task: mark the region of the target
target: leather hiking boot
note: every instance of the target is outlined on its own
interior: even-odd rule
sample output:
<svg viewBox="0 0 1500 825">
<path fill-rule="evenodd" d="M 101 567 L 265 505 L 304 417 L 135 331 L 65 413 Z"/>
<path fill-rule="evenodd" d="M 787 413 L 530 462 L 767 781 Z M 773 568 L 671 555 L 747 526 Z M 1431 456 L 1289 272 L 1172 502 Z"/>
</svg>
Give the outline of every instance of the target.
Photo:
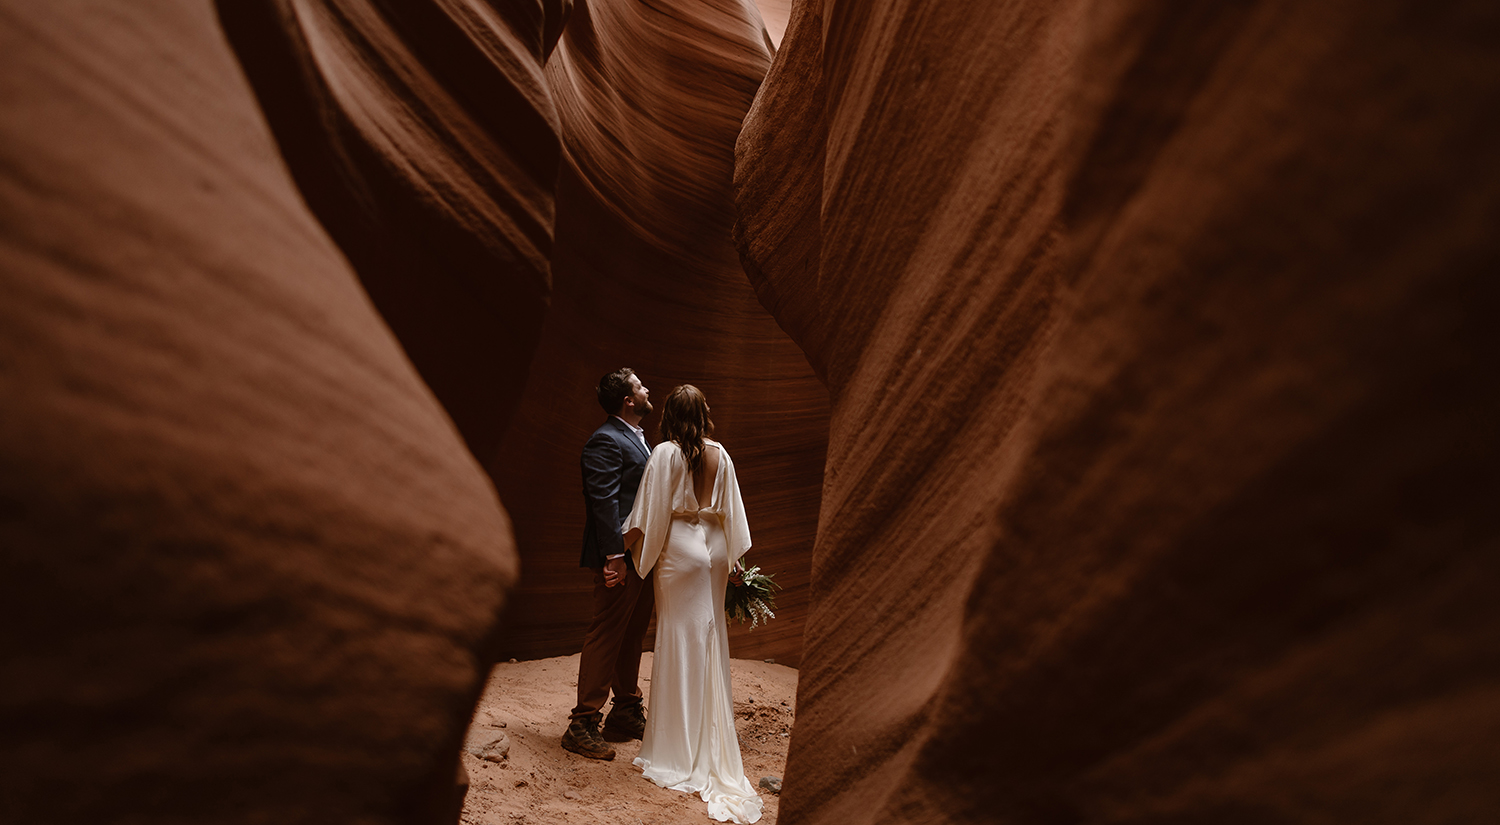
<svg viewBox="0 0 1500 825">
<path fill-rule="evenodd" d="M 600 714 L 596 713 L 588 716 L 571 719 L 568 728 L 562 738 L 561 743 L 564 749 L 592 759 L 611 760 L 615 757 L 615 750 L 601 738 L 598 729 Z"/>
<path fill-rule="evenodd" d="M 611 742 L 621 742 L 643 738 L 646 719 L 642 703 L 637 702 L 622 706 L 616 703 L 613 707 L 605 722 L 602 733 L 604 739 Z"/>
</svg>

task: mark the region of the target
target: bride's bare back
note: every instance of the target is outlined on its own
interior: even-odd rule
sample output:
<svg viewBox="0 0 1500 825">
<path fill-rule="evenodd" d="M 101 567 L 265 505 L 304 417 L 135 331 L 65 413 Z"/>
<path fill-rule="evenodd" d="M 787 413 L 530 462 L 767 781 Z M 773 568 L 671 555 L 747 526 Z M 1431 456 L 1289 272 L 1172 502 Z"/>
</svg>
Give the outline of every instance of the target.
<svg viewBox="0 0 1500 825">
<path fill-rule="evenodd" d="M 705 440 L 705 446 L 702 456 L 702 460 L 697 471 L 693 473 L 694 491 L 695 497 L 700 507 L 712 506 L 711 497 L 720 462 L 720 452 L 715 442 Z"/>
</svg>

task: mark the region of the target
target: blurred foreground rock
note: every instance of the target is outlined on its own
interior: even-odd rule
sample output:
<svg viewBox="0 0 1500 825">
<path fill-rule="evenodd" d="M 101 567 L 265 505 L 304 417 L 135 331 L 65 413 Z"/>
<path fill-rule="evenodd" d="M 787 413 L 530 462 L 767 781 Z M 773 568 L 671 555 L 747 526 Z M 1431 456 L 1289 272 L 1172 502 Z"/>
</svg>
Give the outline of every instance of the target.
<svg viewBox="0 0 1500 825">
<path fill-rule="evenodd" d="M 484 672 L 495 656 L 571 651 L 589 611 L 578 556 L 577 448 L 600 417 L 589 389 L 602 372 L 630 363 L 658 394 L 685 380 L 703 387 L 742 477 L 761 564 L 787 586 L 772 626 L 735 636 L 736 654 L 802 665 L 784 822 L 1484 822 L 1500 817 L 1500 557 L 1496 532 L 1500 336 L 1492 320 L 1500 253 L 1500 11 L 1480 2 L 1166 5 L 1158 2 L 795 2 L 779 50 L 745 2 L 294 0 L 105 4 L 0 3 L 0 563 L 0 820 L 22 822 L 428 822 L 454 819 L 456 765 Z M 518 574 L 510 527 L 489 478 L 514 512 L 528 572 L 503 639 L 496 619 Z M 112 754 L 79 783 L 69 742 Z"/>
<path fill-rule="evenodd" d="M 5 2 L 0 8 L 0 259 L 0 730 L 0 821 L 20 823 L 179 822 L 377 823 L 453 821 L 458 747 L 493 652 L 502 597 L 517 575 L 509 524 L 488 481 L 447 412 L 424 382 L 349 266 L 361 256 L 336 246 L 300 197 L 212 4 L 182 1 L 143 4 Z M 344 91 L 363 65 L 337 49 L 352 22 L 315 3 L 242 3 L 236 13 L 270 10 L 303 23 L 300 58 L 319 62 L 318 80 Z M 387 145 L 385 158 L 442 163 L 428 144 Z M 366 94 L 357 114 L 376 119 L 402 101 Z M 518 348 L 482 353 L 490 368 L 513 369 Z M 378 196 L 370 208 L 416 207 L 411 194 Z M 98 754 L 80 781 L 76 744 Z"/>
</svg>

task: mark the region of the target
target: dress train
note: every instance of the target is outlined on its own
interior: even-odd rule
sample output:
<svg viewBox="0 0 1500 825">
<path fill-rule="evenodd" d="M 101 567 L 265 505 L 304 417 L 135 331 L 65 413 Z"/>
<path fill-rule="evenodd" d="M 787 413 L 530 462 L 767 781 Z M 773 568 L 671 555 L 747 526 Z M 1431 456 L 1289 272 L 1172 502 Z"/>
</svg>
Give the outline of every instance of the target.
<svg viewBox="0 0 1500 825">
<path fill-rule="evenodd" d="M 633 760 L 647 778 L 663 788 L 700 794 L 712 819 L 749 825 L 761 817 L 763 802 L 745 776 L 734 722 L 726 619 L 722 605 L 732 559 L 749 547 L 749 532 L 733 520 L 744 515 L 728 454 L 723 450 L 710 507 L 698 508 L 691 491 L 691 476 L 674 443 L 659 444 L 645 473 L 636 506 L 624 528 L 642 527 L 649 542 L 655 532 L 662 542 L 654 558 L 657 630 L 647 722 L 639 758 Z M 666 495 L 657 485 L 687 477 L 687 498 Z M 649 517 L 641 511 L 655 499 L 659 509 Z"/>
</svg>

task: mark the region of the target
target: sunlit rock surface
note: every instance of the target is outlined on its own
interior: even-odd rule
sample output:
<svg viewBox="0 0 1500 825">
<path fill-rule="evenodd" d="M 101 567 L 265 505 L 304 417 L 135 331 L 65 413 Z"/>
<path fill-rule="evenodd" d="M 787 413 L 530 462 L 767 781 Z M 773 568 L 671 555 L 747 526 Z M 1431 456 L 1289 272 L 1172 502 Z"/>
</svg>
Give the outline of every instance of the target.
<svg viewBox="0 0 1500 825">
<path fill-rule="evenodd" d="M 755 5 L 760 14 L 767 35 L 770 39 L 774 47 L 779 47 L 789 20 L 793 0 L 755 0 Z"/>
<path fill-rule="evenodd" d="M 827 380 L 833 409 L 797 714 L 781 814 L 782 822 L 1480 822 L 1500 815 L 1500 561 L 1491 511 L 1497 496 L 1496 271 L 1500 269 L 1500 14 L 1488 3 L 1233 3 L 1195 8 L 1143 2 L 799 3 L 737 148 L 739 243 L 759 296 Z"/>
<path fill-rule="evenodd" d="M 188 822 L 414 823 L 448 816 L 460 740 L 488 663 L 502 594 L 517 575 L 509 526 L 484 473 L 365 295 L 348 263 L 300 199 L 212 6 L 206 3 L 6 2 L 0 9 L 0 489 L 0 820 L 9 823 Z"/>
<path fill-rule="evenodd" d="M 553 300 L 527 380 L 509 387 L 521 396 L 512 424 L 489 467 L 515 524 L 525 572 L 505 632 L 508 655 L 526 657 L 575 652 L 590 618 L 591 574 L 578 567 L 584 518 L 579 463 L 583 443 L 604 418 L 592 392 L 598 377 L 624 364 L 635 367 L 659 404 L 676 383 L 694 383 L 706 393 L 720 437 L 735 460 L 756 547 L 749 557 L 784 583 L 777 619 L 767 627 L 731 633 L 733 655 L 798 662 L 827 431 L 827 395 L 802 354 L 761 306 L 741 268 L 731 237 L 734 144 L 746 111 L 771 60 L 757 8 L 739 0 L 684 0 L 646 5 L 629 0 L 579 2 L 546 71 L 562 127 L 566 156 L 558 188 Z M 654 441 L 659 413 L 644 423 Z"/>
</svg>

